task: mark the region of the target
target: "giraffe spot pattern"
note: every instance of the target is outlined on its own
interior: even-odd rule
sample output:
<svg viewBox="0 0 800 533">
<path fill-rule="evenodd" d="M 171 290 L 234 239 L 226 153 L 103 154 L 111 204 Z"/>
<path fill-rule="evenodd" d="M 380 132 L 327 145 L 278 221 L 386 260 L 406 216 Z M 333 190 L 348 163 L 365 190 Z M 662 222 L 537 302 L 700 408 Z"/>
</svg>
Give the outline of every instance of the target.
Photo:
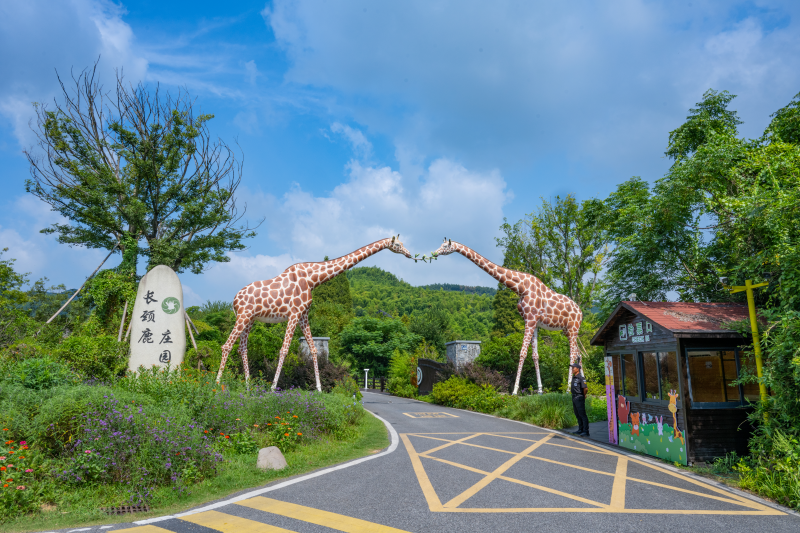
<svg viewBox="0 0 800 533">
<path fill-rule="evenodd" d="M 239 350 L 243 360 L 246 377 L 249 379 L 249 364 L 247 358 L 247 339 L 254 320 L 263 320 L 269 322 L 287 321 L 287 331 L 292 333 L 285 336 L 280 355 L 274 383 L 277 381 L 296 326 L 300 325 L 306 338 L 310 340 L 311 334 L 307 316 L 308 310 L 312 300 L 311 291 L 314 287 L 352 267 L 359 262 L 380 251 L 386 249 L 410 258 L 411 255 L 400 242 L 393 239 L 383 239 L 342 257 L 322 263 L 301 263 L 290 266 L 281 274 L 272 279 L 256 281 L 240 290 L 235 297 L 233 306 L 236 313 L 237 321 L 227 341 L 222 348 L 222 357 L 217 382 L 221 377 L 230 351 L 237 338 L 240 338 Z M 315 364 L 315 373 L 319 384 L 319 376 L 316 361 L 316 350 L 311 342 L 309 347 Z"/>
</svg>

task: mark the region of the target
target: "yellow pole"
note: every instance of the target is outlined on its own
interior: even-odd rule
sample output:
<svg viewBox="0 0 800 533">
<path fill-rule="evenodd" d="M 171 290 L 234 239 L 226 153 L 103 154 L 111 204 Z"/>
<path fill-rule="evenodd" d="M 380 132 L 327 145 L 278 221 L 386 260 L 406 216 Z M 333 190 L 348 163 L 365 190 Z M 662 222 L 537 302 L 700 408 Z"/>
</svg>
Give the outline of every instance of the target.
<svg viewBox="0 0 800 533">
<path fill-rule="evenodd" d="M 753 285 L 751 280 L 746 280 L 745 285 L 748 303 L 751 328 L 753 337 L 753 341 L 756 364 L 757 374 L 759 381 L 759 386 L 761 399 L 762 403 L 767 401 L 767 391 L 763 381 L 763 370 L 757 319 L 753 293 Z"/>
</svg>

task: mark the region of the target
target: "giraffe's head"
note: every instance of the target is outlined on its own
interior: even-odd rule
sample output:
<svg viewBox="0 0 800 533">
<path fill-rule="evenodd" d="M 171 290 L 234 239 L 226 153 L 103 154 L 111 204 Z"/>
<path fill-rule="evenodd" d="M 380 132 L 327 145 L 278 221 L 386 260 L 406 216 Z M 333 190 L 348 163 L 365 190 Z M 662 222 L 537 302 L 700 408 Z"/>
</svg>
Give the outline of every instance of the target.
<svg viewBox="0 0 800 533">
<path fill-rule="evenodd" d="M 399 233 L 398 236 L 388 239 L 387 249 L 395 253 L 401 254 L 408 258 L 412 257 L 410 253 L 399 239 Z"/>
<path fill-rule="evenodd" d="M 450 239 L 445 238 L 443 244 L 435 251 L 431 255 L 435 258 L 439 256 L 449 255 L 450 254 L 457 251 L 455 247 Z"/>
</svg>

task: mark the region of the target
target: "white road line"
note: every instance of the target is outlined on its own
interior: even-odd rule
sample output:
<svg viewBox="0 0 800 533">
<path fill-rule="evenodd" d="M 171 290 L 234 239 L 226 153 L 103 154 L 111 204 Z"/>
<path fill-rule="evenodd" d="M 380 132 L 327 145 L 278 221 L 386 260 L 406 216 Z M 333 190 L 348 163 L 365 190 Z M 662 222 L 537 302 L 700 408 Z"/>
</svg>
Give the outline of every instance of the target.
<svg viewBox="0 0 800 533">
<path fill-rule="evenodd" d="M 391 444 L 387 450 L 378 454 L 361 458 L 347 463 L 326 469 L 294 479 L 245 493 L 235 497 L 206 506 L 181 513 L 137 521 L 133 522 L 134 524 L 143 525 L 186 516 L 215 509 L 269 492 L 340 470 L 347 468 L 393 453 L 397 448 L 399 444 L 399 438 L 397 432 L 389 422 L 368 410 L 366 410 L 376 418 L 385 424 L 390 434 Z M 83 529 L 74 531 L 85 531 Z"/>
</svg>

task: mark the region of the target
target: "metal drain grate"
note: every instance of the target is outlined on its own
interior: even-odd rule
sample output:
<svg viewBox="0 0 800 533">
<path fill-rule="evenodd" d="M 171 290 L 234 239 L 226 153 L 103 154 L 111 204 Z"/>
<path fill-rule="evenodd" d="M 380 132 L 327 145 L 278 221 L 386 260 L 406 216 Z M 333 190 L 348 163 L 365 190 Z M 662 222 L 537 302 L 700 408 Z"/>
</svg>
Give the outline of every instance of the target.
<svg viewBox="0 0 800 533">
<path fill-rule="evenodd" d="M 105 507 L 101 508 L 104 512 L 110 515 L 119 515 L 135 513 L 148 512 L 150 509 L 148 505 L 125 505 L 127 506 Z"/>
</svg>

